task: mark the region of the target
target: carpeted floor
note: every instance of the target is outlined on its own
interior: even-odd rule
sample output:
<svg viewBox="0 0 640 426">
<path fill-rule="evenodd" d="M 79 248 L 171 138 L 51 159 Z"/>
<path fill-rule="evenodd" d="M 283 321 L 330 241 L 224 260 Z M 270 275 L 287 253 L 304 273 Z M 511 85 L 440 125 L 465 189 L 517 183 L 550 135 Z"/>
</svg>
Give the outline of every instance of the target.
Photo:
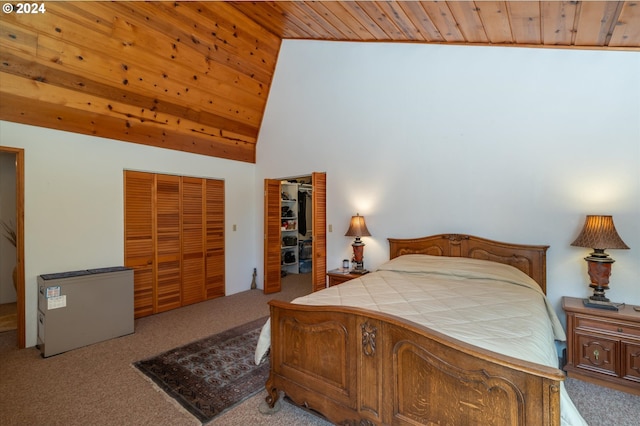
<svg viewBox="0 0 640 426">
<path fill-rule="evenodd" d="M 290 300 L 311 291 L 310 277 L 290 275 L 283 282 L 283 292 L 266 296 L 259 290 L 253 290 L 136 320 L 134 334 L 96 344 L 44 359 L 36 348 L 16 350 L 16 331 L 0 333 L 0 422 L 3 426 L 42 425 L 88 425 L 109 426 L 113 425 L 162 426 L 201 425 L 199 421 L 163 392 L 156 389 L 133 367 L 132 363 L 268 315 L 268 299 Z M 637 425 L 640 417 L 640 397 L 569 379 L 567 389 L 577 407 L 591 426 L 617 425 Z M 329 426 L 328 422 L 284 402 L 280 411 L 270 415 L 261 414 L 258 409 L 267 394 L 263 391 L 214 419 L 209 425 Z"/>
<path fill-rule="evenodd" d="M 572 400 L 583 417 L 590 426 L 638 426 L 640 423 L 640 396 L 603 387 L 568 377 L 565 381 L 565 386 Z"/>
</svg>

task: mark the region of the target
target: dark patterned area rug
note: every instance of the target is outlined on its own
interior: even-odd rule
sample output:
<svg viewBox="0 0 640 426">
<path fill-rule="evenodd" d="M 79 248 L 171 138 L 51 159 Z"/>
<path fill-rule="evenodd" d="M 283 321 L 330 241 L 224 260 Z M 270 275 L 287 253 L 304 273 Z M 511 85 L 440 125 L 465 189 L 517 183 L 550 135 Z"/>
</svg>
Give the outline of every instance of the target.
<svg viewBox="0 0 640 426">
<path fill-rule="evenodd" d="M 221 413 L 263 389 L 269 373 L 269 360 L 266 356 L 258 366 L 254 361 L 254 352 L 261 329 L 267 319 L 266 317 L 166 352 L 152 358 L 134 363 L 134 365 L 162 389 L 202 422 L 206 423 Z"/>
</svg>

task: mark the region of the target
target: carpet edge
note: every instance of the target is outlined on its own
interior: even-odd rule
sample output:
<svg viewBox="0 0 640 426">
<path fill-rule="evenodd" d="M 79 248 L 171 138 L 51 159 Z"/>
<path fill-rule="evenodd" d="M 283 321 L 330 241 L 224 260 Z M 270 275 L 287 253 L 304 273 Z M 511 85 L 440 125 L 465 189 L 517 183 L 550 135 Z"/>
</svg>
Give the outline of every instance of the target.
<svg viewBox="0 0 640 426">
<path fill-rule="evenodd" d="M 188 417 L 192 420 L 194 425 L 202 425 L 203 423 L 192 413 L 188 410 L 178 401 L 161 388 L 153 379 L 148 376 L 134 365 L 135 363 L 130 364 L 130 366 L 133 370 L 147 382 L 150 383 L 152 387 L 157 393 L 162 394 L 163 398 L 168 401 L 181 412 L 188 415 Z"/>
</svg>

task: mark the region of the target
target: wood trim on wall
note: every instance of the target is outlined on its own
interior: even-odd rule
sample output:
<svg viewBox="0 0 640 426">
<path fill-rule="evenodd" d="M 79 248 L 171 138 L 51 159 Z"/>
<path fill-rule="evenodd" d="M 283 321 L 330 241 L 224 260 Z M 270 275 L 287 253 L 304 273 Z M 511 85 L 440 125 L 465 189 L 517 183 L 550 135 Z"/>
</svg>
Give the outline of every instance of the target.
<svg viewBox="0 0 640 426">
<path fill-rule="evenodd" d="M 16 284 L 17 304 L 17 345 L 20 350 L 26 347 L 26 338 L 25 334 L 26 330 L 25 313 L 25 282 L 24 259 L 24 158 L 24 149 L 0 146 L 0 151 L 3 152 L 15 154 L 16 158 L 16 226 L 16 255 L 17 277 Z"/>
</svg>

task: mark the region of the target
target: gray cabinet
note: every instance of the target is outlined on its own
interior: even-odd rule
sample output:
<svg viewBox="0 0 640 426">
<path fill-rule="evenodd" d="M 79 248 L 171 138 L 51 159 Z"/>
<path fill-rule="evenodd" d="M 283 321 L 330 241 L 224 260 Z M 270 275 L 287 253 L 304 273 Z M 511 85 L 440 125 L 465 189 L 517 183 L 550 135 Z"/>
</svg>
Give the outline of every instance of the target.
<svg viewBox="0 0 640 426">
<path fill-rule="evenodd" d="M 38 276 L 38 346 L 44 357 L 53 355 L 134 332 L 133 293 L 133 270 L 122 266 L 42 275 Z"/>
</svg>

